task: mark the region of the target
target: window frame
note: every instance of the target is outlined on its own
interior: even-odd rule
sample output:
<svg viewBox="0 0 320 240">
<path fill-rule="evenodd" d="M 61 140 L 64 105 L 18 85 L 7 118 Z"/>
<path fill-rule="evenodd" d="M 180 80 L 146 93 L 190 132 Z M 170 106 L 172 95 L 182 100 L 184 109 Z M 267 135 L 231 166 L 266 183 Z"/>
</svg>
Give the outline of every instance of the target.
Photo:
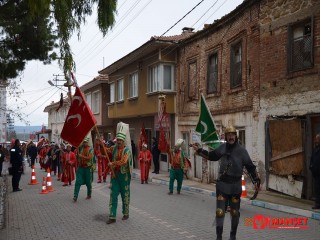
<svg viewBox="0 0 320 240">
<path fill-rule="evenodd" d="M 129 99 L 133 98 L 137 98 L 139 93 L 139 76 L 138 72 L 133 72 L 135 73 L 129 74 L 128 81 L 128 97 Z M 134 87 L 133 91 L 133 95 L 131 92 L 131 86 L 132 86 Z M 134 83 L 132 83 L 132 81 L 133 79 Z M 137 76 L 134 78 L 132 77 Z"/>
<path fill-rule="evenodd" d="M 117 95 L 116 94 L 117 100 L 117 102 L 121 102 L 124 101 L 124 78 L 121 78 L 117 80 L 117 85 L 116 89 Z M 120 83 L 121 85 L 121 90 L 120 87 Z"/>
<path fill-rule="evenodd" d="M 100 107 L 101 97 L 100 90 L 95 90 L 97 91 L 93 91 L 92 94 L 91 99 L 92 97 L 91 101 L 92 99 L 92 113 L 95 114 L 99 114 L 100 112 Z M 96 93 L 98 97 L 97 100 L 97 104 L 93 101 L 95 101 L 94 99 L 94 95 L 96 95 Z"/>
<path fill-rule="evenodd" d="M 207 94 L 213 94 L 218 93 L 219 74 L 219 56 L 218 51 L 216 51 L 211 53 L 210 53 L 207 58 Z M 213 73 L 209 70 L 211 69 L 210 59 L 214 57 L 216 57 L 215 71 L 212 72 L 217 74 L 215 74 L 216 78 L 214 79 L 213 80 L 213 85 L 215 82 L 215 90 L 214 88 L 211 92 L 210 90 L 210 86 L 211 80 L 210 75 Z"/>
<path fill-rule="evenodd" d="M 230 49 L 230 89 L 234 89 L 237 88 L 242 87 L 243 83 L 243 76 L 242 78 L 243 72 L 243 68 L 242 70 L 243 64 L 243 43 L 242 39 L 241 39 L 231 44 Z M 236 59 L 237 57 L 236 52 L 239 51 L 240 48 L 240 61 L 237 61 Z M 239 68 L 240 72 L 240 74 L 236 74 L 236 72 Z M 235 80 L 236 75 L 238 78 Z"/>
<path fill-rule="evenodd" d="M 85 98 L 86 102 L 90 108 L 91 110 L 92 108 L 92 99 L 91 92 L 87 93 L 85 93 Z"/>
<path fill-rule="evenodd" d="M 311 16 L 302 20 L 288 25 L 288 32 L 287 53 L 287 72 L 290 73 L 300 71 L 307 69 L 313 68 L 314 64 L 314 38 L 313 40 L 314 34 L 314 18 L 315 17 Z M 294 30 L 299 28 L 300 27 L 306 27 L 309 23 L 311 27 L 310 35 L 305 34 L 304 32 L 302 37 L 304 41 L 307 35 L 310 39 L 310 60 L 310 65 L 306 66 L 303 65 L 304 61 L 303 63 L 296 66 L 295 67 L 293 62 L 296 58 L 294 55 L 294 43 L 298 43 L 298 38 L 294 38 Z M 305 49 L 306 44 L 303 44 L 303 48 Z M 304 53 L 306 52 L 304 51 L 305 52 L 301 53 L 300 54 L 300 58 L 303 53 Z"/>
<path fill-rule="evenodd" d="M 188 73 L 187 80 L 187 92 L 189 100 L 199 99 L 198 98 L 198 93 L 197 89 L 198 83 L 198 73 L 197 68 L 198 70 L 198 64 L 196 59 L 192 59 L 194 60 L 189 61 L 187 67 L 187 75 Z M 191 76 L 191 71 L 190 66 L 194 64 L 195 64 L 195 75 L 193 76 Z M 194 84 L 190 84 L 193 82 L 194 82 Z M 192 78 L 192 79 L 189 78 L 193 77 Z M 194 87 L 194 88 L 192 87 L 193 85 Z"/>
<path fill-rule="evenodd" d="M 112 104 L 115 102 L 115 82 L 111 82 L 110 84 L 109 82 L 109 94 L 110 98 L 109 103 Z"/>
<path fill-rule="evenodd" d="M 147 85 L 148 93 L 163 92 L 171 92 L 175 90 L 174 80 L 175 72 L 175 68 L 174 64 L 170 63 L 157 63 L 159 64 L 152 65 L 148 67 L 148 78 Z M 165 83 L 165 67 L 169 67 L 168 66 L 170 67 L 170 84 L 171 88 L 170 89 L 164 88 L 166 84 Z"/>
</svg>

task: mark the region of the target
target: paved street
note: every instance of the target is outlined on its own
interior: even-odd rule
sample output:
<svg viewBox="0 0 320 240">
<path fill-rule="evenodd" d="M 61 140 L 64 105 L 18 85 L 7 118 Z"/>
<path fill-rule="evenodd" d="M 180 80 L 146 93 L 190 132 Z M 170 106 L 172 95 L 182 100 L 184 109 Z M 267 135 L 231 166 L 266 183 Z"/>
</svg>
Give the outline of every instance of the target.
<svg viewBox="0 0 320 240">
<path fill-rule="evenodd" d="M 24 191 L 13 193 L 10 185 L 7 202 L 7 226 L 0 234 L 0 239 L 16 240 L 29 239 L 98 239 L 179 239 L 215 239 L 215 230 L 213 226 L 213 217 L 215 213 L 215 197 L 183 190 L 181 195 L 167 195 L 168 190 L 167 186 L 153 183 L 141 185 L 137 179 L 132 179 L 131 190 L 131 197 L 130 218 L 126 221 L 121 221 L 121 203 L 119 202 L 117 222 L 111 225 L 107 225 L 109 196 L 110 191 L 106 183 L 97 184 L 95 179 L 93 186 L 93 198 L 86 201 L 86 187 L 82 185 L 77 203 L 72 202 L 74 187 L 62 187 L 62 183 L 57 181 L 55 176 L 52 176 L 55 191 L 45 195 L 41 194 L 41 179 L 47 174 L 42 170 L 36 169 L 37 179 L 40 183 L 36 185 L 28 185 L 32 171 L 28 168 L 26 173 L 22 177 L 20 186 Z M 305 229 L 273 229 L 269 228 L 261 229 L 255 229 L 251 226 L 244 226 L 251 223 L 252 218 L 259 214 L 272 218 L 303 218 L 298 216 L 257 207 L 242 203 L 241 210 L 241 217 L 238 232 L 238 239 L 319 239 L 319 234 L 320 221 L 308 219 Z M 225 219 L 224 239 L 228 239 L 230 226 L 229 212 Z M 9 182 L 11 185 L 11 177 L 8 177 Z"/>
</svg>

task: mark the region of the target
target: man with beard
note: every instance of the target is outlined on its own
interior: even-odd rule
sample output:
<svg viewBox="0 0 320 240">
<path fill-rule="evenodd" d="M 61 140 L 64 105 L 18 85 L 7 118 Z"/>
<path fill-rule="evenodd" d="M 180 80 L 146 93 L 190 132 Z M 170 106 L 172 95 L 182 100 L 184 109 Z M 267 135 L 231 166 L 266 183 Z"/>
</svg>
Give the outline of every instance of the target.
<svg viewBox="0 0 320 240">
<path fill-rule="evenodd" d="M 251 159 L 246 149 L 238 143 L 238 140 L 236 130 L 233 126 L 229 126 L 225 130 L 226 143 L 221 144 L 218 148 L 210 152 L 200 148 L 198 144 L 194 144 L 192 145 L 197 154 L 211 161 L 216 161 L 220 160 L 219 177 L 217 181 L 216 188 L 217 201 L 216 208 L 216 232 L 218 240 L 222 239 L 223 227 L 225 212 L 225 204 L 227 200 L 230 206 L 231 222 L 231 226 L 230 239 L 232 240 L 236 239 L 236 234 L 240 216 L 240 198 L 242 191 L 242 180 L 243 168 L 245 167 L 252 178 L 256 183 L 260 182 L 256 170 L 256 168 Z"/>
</svg>

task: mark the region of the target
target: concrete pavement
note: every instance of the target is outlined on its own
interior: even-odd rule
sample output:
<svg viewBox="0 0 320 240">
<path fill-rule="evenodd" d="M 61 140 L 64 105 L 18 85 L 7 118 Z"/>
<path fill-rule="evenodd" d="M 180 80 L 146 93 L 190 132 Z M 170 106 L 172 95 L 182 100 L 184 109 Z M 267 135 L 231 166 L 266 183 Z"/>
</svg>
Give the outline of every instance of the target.
<svg viewBox="0 0 320 240">
<path fill-rule="evenodd" d="M 260 191 L 257 198 L 254 200 L 250 200 L 246 198 L 242 198 L 242 204 L 246 204 L 250 205 L 274 210 L 298 215 L 306 217 L 317 220 L 320 220 L 320 210 L 311 210 L 314 202 L 308 200 L 295 198 L 293 197 L 270 191 Z M 215 197 L 216 195 L 216 191 L 215 184 L 210 184 L 202 183 L 198 181 L 194 180 L 188 180 L 184 179 L 183 182 L 182 190 L 189 191 L 209 195 Z M 150 181 L 156 183 L 165 185 L 169 185 L 169 172 L 161 172 L 157 174 L 150 173 L 149 177 Z M 140 169 L 134 169 L 133 178 L 137 178 L 140 179 Z M 252 196 L 253 192 L 248 190 L 250 196 Z"/>
</svg>

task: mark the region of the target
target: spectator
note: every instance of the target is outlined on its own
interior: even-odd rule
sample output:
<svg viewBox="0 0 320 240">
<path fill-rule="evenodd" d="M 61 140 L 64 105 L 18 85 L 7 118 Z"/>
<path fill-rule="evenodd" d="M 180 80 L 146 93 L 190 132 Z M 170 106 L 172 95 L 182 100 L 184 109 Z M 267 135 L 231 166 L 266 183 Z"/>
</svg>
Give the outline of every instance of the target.
<svg viewBox="0 0 320 240">
<path fill-rule="evenodd" d="M 19 184 L 23 170 L 23 160 L 21 147 L 19 139 L 16 139 L 13 146 L 10 151 L 10 160 L 12 167 L 12 184 L 13 192 L 21 191 L 22 189 L 19 188 Z"/>
<path fill-rule="evenodd" d="M 160 151 L 158 147 L 158 142 L 156 138 L 154 137 L 153 136 L 152 141 L 153 141 L 151 149 L 153 159 L 154 167 L 154 171 L 151 173 L 159 174 L 159 159 Z"/>
</svg>

